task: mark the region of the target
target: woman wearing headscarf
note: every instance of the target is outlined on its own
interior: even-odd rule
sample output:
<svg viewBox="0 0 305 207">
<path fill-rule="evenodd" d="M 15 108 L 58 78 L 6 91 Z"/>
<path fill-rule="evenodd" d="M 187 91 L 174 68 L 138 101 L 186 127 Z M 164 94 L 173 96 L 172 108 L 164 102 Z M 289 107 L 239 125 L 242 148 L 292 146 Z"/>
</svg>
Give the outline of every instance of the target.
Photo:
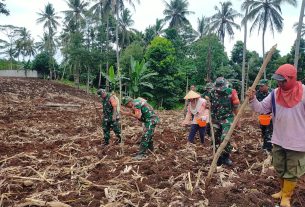
<svg viewBox="0 0 305 207">
<path fill-rule="evenodd" d="M 209 112 L 206 108 L 206 100 L 203 98 L 201 98 L 200 94 L 197 93 L 191 90 L 191 91 L 187 92 L 189 93 L 183 98 L 190 101 L 187 107 L 187 113 L 183 122 L 182 123 L 183 126 L 187 125 L 191 125 L 191 129 L 188 138 L 189 143 L 194 143 L 194 139 L 197 132 L 199 130 L 200 140 L 202 144 L 204 143 L 204 139 L 206 127 L 204 123 L 208 122 Z"/>
<path fill-rule="evenodd" d="M 280 192 L 273 194 L 272 197 L 276 199 L 281 199 L 281 207 L 291 207 L 290 201 L 298 180 L 305 172 L 305 101 L 305 86 L 299 81 L 297 81 L 297 70 L 293 65 L 285 64 L 278 68 L 272 78 L 277 81 L 278 87 L 262 101 L 260 103 L 256 98 L 253 90 L 251 89 L 247 92 L 250 101 L 250 105 L 256 112 L 263 113 L 268 113 L 272 112 L 273 128 L 272 140 L 271 141 L 273 145 L 272 154 L 272 163 L 280 178 Z"/>
</svg>

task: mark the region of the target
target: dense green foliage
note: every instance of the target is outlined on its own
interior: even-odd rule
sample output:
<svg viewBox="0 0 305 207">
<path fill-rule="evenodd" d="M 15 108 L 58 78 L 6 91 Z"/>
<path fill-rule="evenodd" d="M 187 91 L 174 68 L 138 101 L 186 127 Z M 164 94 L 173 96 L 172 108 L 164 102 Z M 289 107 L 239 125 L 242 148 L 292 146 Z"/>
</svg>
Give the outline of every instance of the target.
<svg viewBox="0 0 305 207">
<path fill-rule="evenodd" d="M 37 13 L 37 22 L 43 29 L 40 42 L 34 42 L 28 29 L 9 25 L 0 25 L 0 32 L 4 35 L 0 42 L 0 51 L 2 59 L 0 63 L 0 69 L 35 69 L 44 77 L 64 81 L 73 81 L 77 87 L 85 86 L 88 92 L 90 87 L 95 88 L 101 87 L 119 92 L 120 88 L 124 95 L 146 97 L 155 107 L 169 109 L 180 107 L 184 102 L 183 98 L 190 85 L 194 84 L 199 92 L 203 92 L 206 83 L 211 82 L 220 76 L 226 77 L 240 93 L 242 76 L 242 67 L 244 43 L 237 40 L 229 56 L 225 51 L 224 38 L 233 37 L 236 29 L 240 29 L 240 25 L 235 20 L 242 15 L 237 11 L 233 10 L 233 4 L 229 1 L 221 2 L 215 9 L 215 13 L 209 17 L 203 16 L 198 19 L 197 31 L 191 25 L 188 18 L 193 12 L 189 10 L 189 0 L 166 0 L 163 12 L 164 16 L 157 18 L 154 25 L 148 25 L 144 32 L 139 31 L 133 28 L 132 12 L 126 8 L 126 2 L 132 6 L 140 1 L 110 0 L 67 0 L 67 11 L 57 11 L 55 7 L 49 3 Z M 273 15 L 276 11 L 280 11 L 283 3 L 295 4 L 295 0 L 283 1 L 268 1 L 269 6 L 276 5 L 276 8 L 256 8 L 257 4 L 261 5 L 265 2 L 261 0 L 256 4 L 252 1 L 244 0 L 242 10 L 249 9 L 249 13 L 242 19 L 248 21 L 252 31 L 254 27 L 263 32 L 262 41 L 264 41 L 265 33 L 275 30 L 280 31 L 283 25 L 281 13 Z M 245 86 L 249 87 L 255 78 L 263 59 L 256 51 L 246 51 Z M 295 46 L 290 44 L 291 49 L 290 53 L 282 56 L 277 49 L 267 67 L 266 74 L 269 79 L 278 66 L 284 63 L 293 63 L 295 51 Z M 299 79 L 305 79 L 305 74 L 305 41 L 301 39 L 298 74 Z M 0 2 L 0 13 L 8 14 L 4 4 Z M 60 62 L 54 58 L 61 54 Z M 61 22 L 63 30 L 57 31 Z M 260 12 L 269 14 L 261 17 Z M 59 12 L 63 14 L 63 19 L 60 19 Z"/>
</svg>

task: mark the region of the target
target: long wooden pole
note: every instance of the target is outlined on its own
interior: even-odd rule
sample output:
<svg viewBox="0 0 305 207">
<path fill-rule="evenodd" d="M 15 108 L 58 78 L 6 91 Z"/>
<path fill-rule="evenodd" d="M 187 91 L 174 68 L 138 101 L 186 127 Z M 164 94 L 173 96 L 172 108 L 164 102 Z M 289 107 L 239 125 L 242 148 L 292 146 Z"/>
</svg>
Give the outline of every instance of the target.
<svg viewBox="0 0 305 207">
<path fill-rule="evenodd" d="M 215 142 L 214 129 L 212 119 L 211 112 L 211 108 L 209 110 L 209 116 L 210 132 L 212 141 L 213 149 L 213 157 L 215 154 L 216 149 Z M 208 101 L 208 102 L 211 107 L 210 99 L 208 96 L 203 97 Z"/>
<path fill-rule="evenodd" d="M 230 139 L 236 125 L 243 113 L 245 108 L 248 103 L 249 99 L 249 97 L 247 96 L 239 109 L 238 113 L 235 117 L 233 122 L 226 136 L 221 144 L 217 150 L 217 151 L 214 157 L 210 168 L 208 174 L 206 181 L 206 187 L 209 185 L 210 181 L 212 175 L 215 170 L 217 162 L 222 152 L 226 146 Z M 277 45 L 274 45 L 269 52 L 262 65 L 256 77 L 254 82 L 251 87 L 252 89 L 256 89 L 255 88 L 261 78 L 262 74 L 263 75 L 267 65 L 271 58 L 275 50 Z"/>
</svg>

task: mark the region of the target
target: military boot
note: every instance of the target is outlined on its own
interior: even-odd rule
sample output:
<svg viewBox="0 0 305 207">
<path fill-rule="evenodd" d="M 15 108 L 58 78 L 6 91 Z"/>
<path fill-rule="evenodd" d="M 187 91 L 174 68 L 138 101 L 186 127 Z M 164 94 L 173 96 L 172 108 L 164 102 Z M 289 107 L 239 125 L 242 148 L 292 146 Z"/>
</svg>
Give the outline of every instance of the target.
<svg viewBox="0 0 305 207">
<path fill-rule="evenodd" d="M 229 159 L 230 155 L 231 154 L 226 153 L 223 155 L 223 164 L 229 166 L 230 166 L 234 163 Z"/>
<path fill-rule="evenodd" d="M 150 143 L 149 141 L 148 148 L 152 153 L 154 150 L 154 146 L 152 140 Z"/>
<path fill-rule="evenodd" d="M 134 158 L 135 159 L 142 159 L 146 157 L 146 152 L 147 150 L 144 146 L 140 145 L 140 150 L 139 151 Z"/>
<path fill-rule="evenodd" d="M 122 140 L 120 136 L 118 139 L 117 137 L 117 141 L 116 139 L 115 143 L 117 145 L 119 144 L 122 143 Z"/>
<path fill-rule="evenodd" d="M 104 147 L 109 145 L 109 141 L 104 141 L 101 146 Z"/>
<path fill-rule="evenodd" d="M 223 155 L 221 155 L 217 161 L 217 166 L 221 166 L 223 163 Z"/>
</svg>

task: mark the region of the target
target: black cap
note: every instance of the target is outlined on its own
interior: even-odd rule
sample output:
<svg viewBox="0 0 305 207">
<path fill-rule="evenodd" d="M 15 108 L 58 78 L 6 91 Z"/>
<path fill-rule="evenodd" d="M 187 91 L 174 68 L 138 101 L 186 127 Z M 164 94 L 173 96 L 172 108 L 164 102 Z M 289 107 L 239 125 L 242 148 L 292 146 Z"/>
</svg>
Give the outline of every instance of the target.
<svg viewBox="0 0 305 207">
<path fill-rule="evenodd" d="M 273 73 L 272 78 L 278 81 L 282 81 L 286 80 L 284 76 L 278 74 L 274 74 Z"/>
</svg>

